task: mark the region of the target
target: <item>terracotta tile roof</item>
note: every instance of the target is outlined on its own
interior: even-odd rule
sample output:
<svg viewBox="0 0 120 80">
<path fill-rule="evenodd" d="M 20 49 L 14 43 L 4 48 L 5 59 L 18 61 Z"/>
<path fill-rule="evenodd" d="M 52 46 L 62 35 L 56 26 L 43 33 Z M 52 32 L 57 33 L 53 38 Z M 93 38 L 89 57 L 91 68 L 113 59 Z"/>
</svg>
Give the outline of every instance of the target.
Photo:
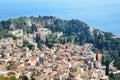
<svg viewBox="0 0 120 80">
<path fill-rule="evenodd" d="M 52 77 L 56 75 L 57 73 L 58 72 L 54 71 L 52 73 L 51 71 L 48 75 L 50 76 L 48 77 Z"/>
<path fill-rule="evenodd" d="M 102 54 L 100 53 L 98 53 L 98 60 L 102 60 Z"/>
</svg>

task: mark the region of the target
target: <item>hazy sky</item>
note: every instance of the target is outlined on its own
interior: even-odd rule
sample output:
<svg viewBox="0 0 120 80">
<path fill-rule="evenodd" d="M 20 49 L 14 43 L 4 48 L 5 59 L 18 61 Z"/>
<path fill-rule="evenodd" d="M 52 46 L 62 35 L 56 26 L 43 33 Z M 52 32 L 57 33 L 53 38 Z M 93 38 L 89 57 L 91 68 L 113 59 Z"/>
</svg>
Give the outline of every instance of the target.
<svg viewBox="0 0 120 80">
<path fill-rule="evenodd" d="M 104 31 L 110 31 L 117 35 L 120 35 L 120 4 L 120 0 L 1 0 L 0 3 L 0 20 L 8 19 L 11 18 L 15 18 L 21 16 L 29 16 L 46 15 L 50 15 L 57 16 L 63 19 L 71 19 L 73 18 L 78 19 L 85 22 L 89 25 L 100 29 Z"/>
</svg>

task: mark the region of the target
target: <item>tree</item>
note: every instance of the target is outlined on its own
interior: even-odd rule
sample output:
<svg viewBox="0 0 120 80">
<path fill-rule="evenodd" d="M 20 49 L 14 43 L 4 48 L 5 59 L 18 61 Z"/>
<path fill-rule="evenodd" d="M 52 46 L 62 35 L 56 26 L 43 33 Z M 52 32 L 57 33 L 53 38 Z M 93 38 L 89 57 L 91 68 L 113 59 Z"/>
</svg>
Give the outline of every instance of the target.
<svg viewBox="0 0 120 80">
<path fill-rule="evenodd" d="M 31 29 L 31 33 L 37 32 L 37 26 L 34 25 L 36 24 L 32 24 Z"/>
<path fill-rule="evenodd" d="M 15 76 L 9 77 L 11 78 L 5 77 L 0 75 L 0 80 L 19 80 L 21 79 L 17 79 Z"/>
<path fill-rule="evenodd" d="M 9 79 L 12 80 L 20 80 L 18 79 L 14 76 L 13 76 Z"/>
<path fill-rule="evenodd" d="M 32 75 L 31 78 L 31 80 L 35 80 L 34 75 Z"/>
<path fill-rule="evenodd" d="M 41 50 L 42 50 L 42 43 L 40 41 L 37 43 L 37 47 Z"/>
<path fill-rule="evenodd" d="M 40 40 L 40 35 L 36 34 L 36 43 L 40 42 L 41 38 Z"/>
<path fill-rule="evenodd" d="M 35 46 L 32 44 L 31 44 L 27 41 L 23 41 L 23 47 L 27 47 L 31 50 L 34 50 Z"/>
<path fill-rule="evenodd" d="M 23 75 L 21 79 L 24 80 L 29 80 L 27 76 L 24 75 L 24 77 Z"/>
<path fill-rule="evenodd" d="M 102 56 L 102 61 L 101 62 L 103 66 L 105 64 L 104 60 L 104 56 Z"/>
<path fill-rule="evenodd" d="M 51 48 L 54 46 L 53 43 L 51 43 L 47 44 L 48 47 Z"/>
<path fill-rule="evenodd" d="M 98 52 L 96 55 L 96 61 L 98 61 Z"/>
<path fill-rule="evenodd" d="M 109 60 L 106 60 L 106 75 L 109 75 Z"/>
</svg>

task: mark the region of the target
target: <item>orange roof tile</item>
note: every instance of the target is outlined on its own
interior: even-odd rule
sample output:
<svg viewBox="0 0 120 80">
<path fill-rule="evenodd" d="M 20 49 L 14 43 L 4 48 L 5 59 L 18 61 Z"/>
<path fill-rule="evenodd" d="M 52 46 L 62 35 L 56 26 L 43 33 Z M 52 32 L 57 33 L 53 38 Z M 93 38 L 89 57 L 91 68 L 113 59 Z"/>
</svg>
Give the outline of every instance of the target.
<svg viewBox="0 0 120 80">
<path fill-rule="evenodd" d="M 56 71 L 52 71 L 54 72 L 50 72 L 48 75 L 51 77 L 55 76 L 57 73 Z"/>
<path fill-rule="evenodd" d="M 102 60 L 102 54 L 100 53 L 98 53 L 98 60 Z"/>
</svg>

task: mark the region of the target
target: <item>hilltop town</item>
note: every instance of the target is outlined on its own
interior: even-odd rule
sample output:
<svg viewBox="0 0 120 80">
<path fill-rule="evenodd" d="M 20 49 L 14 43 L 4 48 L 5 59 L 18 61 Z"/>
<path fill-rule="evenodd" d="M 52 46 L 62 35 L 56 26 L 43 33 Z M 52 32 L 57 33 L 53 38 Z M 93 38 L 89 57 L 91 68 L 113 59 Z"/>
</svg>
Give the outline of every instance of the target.
<svg viewBox="0 0 120 80">
<path fill-rule="evenodd" d="M 23 74 L 29 78 L 27 79 L 31 79 L 31 76 L 33 76 L 35 80 L 97 80 L 101 79 L 102 80 L 107 80 L 108 78 L 105 73 L 105 66 L 101 65 L 102 55 L 101 53 L 98 53 L 98 58 L 96 61 L 96 54 L 91 50 L 93 46 L 92 44 L 85 44 L 84 46 L 80 46 L 75 44 L 70 43 L 64 44 L 53 44 L 55 45 L 51 48 L 49 48 L 46 46 L 44 44 L 42 50 L 38 49 L 37 46 L 37 45 L 34 39 L 35 36 L 33 36 L 38 34 L 38 32 L 37 32 L 33 34 L 29 34 L 23 35 L 23 31 L 21 30 L 14 30 L 9 32 L 11 34 L 12 34 L 18 38 L 14 40 L 13 38 L 4 38 L 0 40 L 0 74 L 6 77 L 16 76 L 16 78 L 20 78 L 24 75 Z M 47 34 L 51 32 L 47 29 L 41 28 L 42 31 L 39 32 L 41 38 L 44 39 L 46 35 Z M 20 46 L 24 45 L 24 41 L 26 41 L 33 45 L 34 45 L 34 49 L 30 49 L 27 46 L 21 47 Z"/>
<path fill-rule="evenodd" d="M 57 17 L 50 17 L 40 18 L 30 17 L 30 20 L 25 18 L 25 22 L 26 23 L 22 22 L 19 24 L 17 24 L 21 21 L 16 22 L 17 25 L 15 25 L 15 21 L 13 20 L 9 21 L 14 23 L 9 24 L 9 28 L 8 26 L 6 26 L 6 30 L 8 27 L 9 29 L 7 33 L 7 37 L 4 33 L 1 37 L 0 41 L 0 75 L 9 78 L 13 76 L 21 80 L 109 80 L 110 75 L 115 78 L 119 78 L 120 76 L 120 71 L 115 67 L 114 66 L 114 60 L 111 62 L 107 62 L 107 65 L 103 59 L 104 58 L 103 53 L 93 51 L 93 49 L 94 45 L 98 45 L 96 47 L 102 48 L 100 42 L 99 45 L 97 43 L 93 44 L 91 43 L 94 42 L 92 39 L 97 36 L 99 40 L 95 40 L 97 41 L 103 42 L 101 40 L 104 38 L 104 41 L 108 39 L 112 39 L 111 35 L 109 38 L 110 33 L 105 33 L 91 27 L 90 28 L 86 27 L 87 25 L 77 20 L 75 20 L 68 22 L 69 26 L 73 21 L 72 25 L 76 23 L 79 28 L 75 26 L 73 26 L 77 29 L 67 27 L 62 33 L 61 28 L 61 27 L 65 25 L 66 21 L 65 20 L 60 28 L 59 28 L 54 25 L 51 27 L 50 25 L 54 23 L 56 19 L 56 24 L 59 24 L 59 19 L 57 23 Z M 110 48 L 109 46 L 105 48 L 104 45 L 103 46 L 106 50 Z M 28 31 L 30 26 L 31 30 L 32 31 Z M 74 31 L 77 31 L 80 28 L 76 34 Z M 88 37 L 87 39 L 85 35 L 85 33 Z M 21 25 L 23 24 L 27 24 L 27 26 L 25 25 Z M 87 40 L 88 38 L 88 44 L 87 42 L 86 38 Z M 104 36 L 107 35 L 107 38 Z M 0 23 L 1 24 L 3 24 L 3 22 Z M 22 21 L 21 17 L 20 20 Z M 2 36 L 5 35 L 5 37 Z M 23 20 L 24 22 L 24 17 Z"/>
</svg>

